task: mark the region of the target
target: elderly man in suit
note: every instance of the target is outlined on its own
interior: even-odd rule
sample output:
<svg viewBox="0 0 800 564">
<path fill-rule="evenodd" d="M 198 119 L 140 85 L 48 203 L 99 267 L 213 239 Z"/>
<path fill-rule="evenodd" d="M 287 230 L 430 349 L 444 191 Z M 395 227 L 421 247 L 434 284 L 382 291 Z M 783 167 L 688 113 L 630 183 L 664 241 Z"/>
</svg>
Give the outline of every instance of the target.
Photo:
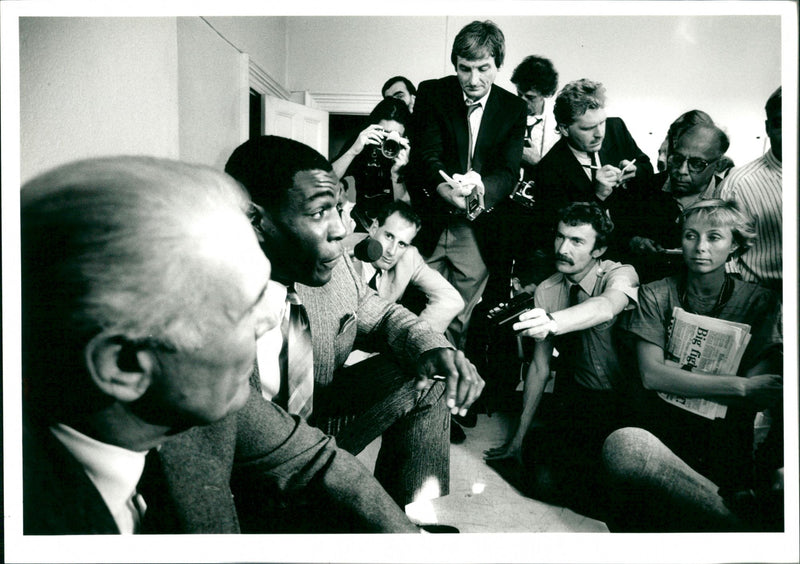
<svg viewBox="0 0 800 564">
<path fill-rule="evenodd" d="M 204 533 L 238 533 L 242 517 L 263 531 L 276 516 L 263 506 L 234 503 L 234 490 L 244 501 L 271 495 L 290 505 L 305 498 L 318 499 L 340 517 L 346 531 L 417 531 L 359 461 L 335 447 L 335 441 L 250 391 L 258 337 L 279 323 L 276 310 L 267 298 L 270 265 L 259 247 L 246 214 L 249 198 L 234 181 L 215 170 L 141 156 L 85 160 L 65 165 L 30 181 L 21 189 L 23 440 L 23 529 L 25 534 Z"/>
<path fill-rule="evenodd" d="M 426 322 L 401 306 L 382 299 L 360 279 L 341 244 L 347 232 L 340 216 L 344 201 L 343 191 L 330 163 L 312 148 L 291 139 L 264 135 L 246 142 L 233 151 L 225 170 L 247 187 L 260 213 L 255 222 L 263 250 L 274 266 L 273 277 L 286 292 L 287 304 L 282 331 L 272 330 L 259 340 L 258 361 L 263 395 L 335 435 L 340 447 L 356 454 L 377 437 L 383 436 L 374 475 L 401 506 L 421 495 L 449 492 L 449 412 L 465 414 L 480 393 L 484 384 L 473 365 Z M 342 367 L 355 342 L 360 350 L 379 350 L 387 352 L 350 367 Z M 276 350 L 283 351 L 280 370 L 272 363 Z"/>
<path fill-rule="evenodd" d="M 489 240 L 495 225 L 503 218 L 486 211 L 475 218 L 467 215 L 467 195 L 474 193 L 483 199 L 483 207 L 488 211 L 510 194 L 518 179 L 525 127 L 526 106 L 524 102 L 511 93 L 493 84 L 504 59 L 505 43 L 503 32 L 491 21 L 474 21 L 460 30 L 454 41 L 450 57 L 457 75 L 422 82 L 419 86 L 410 136 L 414 149 L 409 165 L 413 180 L 409 180 L 412 203 L 423 219 L 423 228 L 418 237 L 418 246 L 430 265 L 438 270 L 461 294 L 467 306 L 448 327 L 447 338 L 461 349 L 465 344 L 470 317 L 484 290 L 489 273 L 486 262 Z M 443 181 L 440 170 L 450 176 L 454 182 Z"/>
</svg>

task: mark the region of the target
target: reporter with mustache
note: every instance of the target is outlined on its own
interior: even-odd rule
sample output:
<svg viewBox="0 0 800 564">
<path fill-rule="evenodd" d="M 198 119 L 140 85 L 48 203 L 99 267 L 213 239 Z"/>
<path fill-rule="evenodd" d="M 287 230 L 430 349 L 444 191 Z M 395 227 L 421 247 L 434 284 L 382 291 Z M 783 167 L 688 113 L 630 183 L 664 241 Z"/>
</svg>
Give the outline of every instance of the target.
<svg viewBox="0 0 800 564">
<path fill-rule="evenodd" d="M 612 332 L 619 316 L 625 310 L 636 308 L 638 276 L 631 266 L 603 259 L 614 226 L 606 212 L 596 203 L 575 202 L 559 211 L 554 246 L 557 272 L 542 282 L 534 292 L 534 309 L 521 314 L 513 327 L 520 335 L 535 338 L 533 359 L 525 379 L 523 409 L 518 426 L 504 445 L 485 451 L 485 459 L 491 464 L 506 459 L 512 459 L 523 466 L 524 488 L 534 497 L 571 508 L 594 517 L 603 498 L 600 483 L 600 454 L 604 438 L 627 420 L 618 388 L 622 374 Z M 552 368 L 556 369 L 554 392 L 545 409 L 539 409 Z M 558 365 L 551 366 L 554 348 L 558 350 Z"/>
</svg>

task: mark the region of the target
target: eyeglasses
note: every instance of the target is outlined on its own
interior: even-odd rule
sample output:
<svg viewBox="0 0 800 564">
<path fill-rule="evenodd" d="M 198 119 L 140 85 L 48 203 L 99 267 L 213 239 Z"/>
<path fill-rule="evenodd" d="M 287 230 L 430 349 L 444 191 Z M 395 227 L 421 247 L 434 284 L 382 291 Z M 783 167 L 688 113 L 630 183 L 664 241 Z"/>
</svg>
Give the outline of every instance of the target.
<svg viewBox="0 0 800 564">
<path fill-rule="evenodd" d="M 719 160 L 719 157 L 710 161 L 705 160 L 697 157 L 687 157 L 681 153 L 671 152 L 668 156 L 667 161 L 670 166 L 676 168 L 680 168 L 685 161 L 687 162 L 687 166 L 689 171 L 696 174 L 704 171 L 711 164 Z"/>
</svg>

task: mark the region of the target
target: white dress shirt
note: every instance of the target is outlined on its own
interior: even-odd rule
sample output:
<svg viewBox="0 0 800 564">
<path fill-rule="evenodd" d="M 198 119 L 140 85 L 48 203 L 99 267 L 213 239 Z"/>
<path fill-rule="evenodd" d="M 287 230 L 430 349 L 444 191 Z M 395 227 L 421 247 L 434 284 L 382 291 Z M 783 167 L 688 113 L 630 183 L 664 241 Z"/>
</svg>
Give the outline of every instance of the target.
<svg viewBox="0 0 800 564">
<path fill-rule="evenodd" d="M 64 424 L 58 424 L 49 428 L 53 434 L 82 466 L 103 499 L 122 534 L 133 534 L 140 523 L 141 513 L 145 507 L 141 502 L 141 495 L 135 500 L 136 488 L 144 469 L 146 452 L 138 452 L 98 441 Z"/>
</svg>

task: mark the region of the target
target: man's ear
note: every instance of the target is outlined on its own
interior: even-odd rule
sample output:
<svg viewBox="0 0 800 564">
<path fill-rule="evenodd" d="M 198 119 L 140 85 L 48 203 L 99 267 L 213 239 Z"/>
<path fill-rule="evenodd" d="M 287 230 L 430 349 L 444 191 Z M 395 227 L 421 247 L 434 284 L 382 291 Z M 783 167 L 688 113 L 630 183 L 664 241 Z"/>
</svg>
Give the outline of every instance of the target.
<svg viewBox="0 0 800 564">
<path fill-rule="evenodd" d="M 368 233 L 370 237 L 374 238 L 376 234 L 379 227 L 379 223 L 377 219 L 373 219 L 371 224 L 368 230 Z"/>
<path fill-rule="evenodd" d="M 597 258 L 601 257 L 605 252 L 607 250 L 607 246 L 603 246 L 601 247 L 597 247 L 591 251 L 591 256 L 596 259 Z"/>
<path fill-rule="evenodd" d="M 412 95 L 414 94 L 410 95 L 410 102 L 408 106 L 409 106 L 409 112 L 413 112 L 413 108 L 415 103 L 416 97 L 416 95 Z"/>
<path fill-rule="evenodd" d="M 559 132 L 562 137 L 569 137 L 569 134 L 568 127 L 563 124 L 559 123 L 558 122 L 557 127 L 557 128 Z"/>
<path fill-rule="evenodd" d="M 156 363 L 151 350 L 136 344 L 122 336 L 99 333 L 85 346 L 85 359 L 90 376 L 97 387 L 104 393 L 123 403 L 130 403 L 140 398 L 151 384 Z"/>
</svg>

